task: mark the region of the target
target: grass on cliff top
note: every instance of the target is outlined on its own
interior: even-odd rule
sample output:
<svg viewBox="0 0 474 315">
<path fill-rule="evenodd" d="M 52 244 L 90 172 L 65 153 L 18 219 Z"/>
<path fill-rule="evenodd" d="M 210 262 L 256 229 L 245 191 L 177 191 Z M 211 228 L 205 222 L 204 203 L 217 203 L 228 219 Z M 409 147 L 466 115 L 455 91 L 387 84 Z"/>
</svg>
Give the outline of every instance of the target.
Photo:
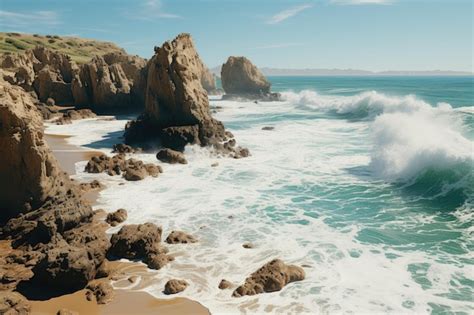
<svg viewBox="0 0 474 315">
<path fill-rule="evenodd" d="M 55 35 L 22 34 L 18 33 L 10 33 L 0 32 L 0 55 L 8 53 L 20 53 L 25 50 L 33 48 L 36 46 L 43 46 L 48 48 L 70 56 L 72 60 L 78 63 L 85 63 L 91 60 L 96 55 L 103 55 L 112 52 L 124 52 L 123 49 L 110 42 L 99 41 L 66 36 L 62 37 Z"/>
</svg>

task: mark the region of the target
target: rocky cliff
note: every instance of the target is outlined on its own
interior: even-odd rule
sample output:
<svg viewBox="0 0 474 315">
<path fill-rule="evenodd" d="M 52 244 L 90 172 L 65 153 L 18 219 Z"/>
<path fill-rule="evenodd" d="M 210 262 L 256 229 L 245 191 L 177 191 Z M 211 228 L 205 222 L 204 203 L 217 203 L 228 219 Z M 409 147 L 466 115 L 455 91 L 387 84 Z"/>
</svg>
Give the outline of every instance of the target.
<svg viewBox="0 0 474 315">
<path fill-rule="evenodd" d="M 97 111 L 107 111 L 135 107 L 141 109 L 144 104 L 145 70 L 146 60 L 137 56 L 133 56 L 120 52 L 116 52 L 94 57 L 90 62 L 78 65 L 67 55 L 39 46 L 22 54 L 13 54 L 3 56 L 0 64 L 3 70 L 4 79 L 12 84 L 21 86 L 27 91 L 32 92 L 41 103 L 46 103 L 50 100 L 58 105 L 74 105 L 81 107 L 91 108 Z"/>
<path fill-rule="evenodd" d="M 223 124 L 211 116 L 208 97 L 202 83 L 202 78 L 205 68 L 194 46 L 191 36 L 187 34 L 180 34 L 172 41 L 166 42 L 160 47 L 155 47 L 155 54 L 147 65 L 148 73 L 145 94 L 145 111 L 139 119 L 130 123 L 127 127 L 125 135 L 127 142 L 132 143 L 151 139 L 160 140 L 163 146 L 178 150 L 183 150 L 184 146 L 189 143 L 204 146 L 211 146 L 220 151 L 225 151 L 239 157 L 241 148 L 234 149 L 235 141 L 230 133 L 225 131 Z"/>
<path fill-rule="evenodd" d="M 256 66 L 252 64 L 250 60 L 245 57 L 237 57 L 231 56 L 223 66 L 222 65 L 221 74 L 222 85 L 226 94 L 226 98 L 242 98 L 266 100 L 278 100 L 279 96 L 277 93 L 270 93 L 271 84 L 260 71 Z"/>
<path fill-rule="evenodd" d="M 0 170 L 0 239 L 8 239 L 15 250 L 11 253 L 2 251 L 0 255 L 0 289 L 15 289 L 21 280 L 28 289 L 37 284 L 51 292 L 58 290 L 73 290 L 84 287 L 88 281 L 94 278 L 97 270 L 104 259 L 109 245 L 104 229 L 92 222 L 93 212 L 89 204 L 83 201 L 80 190 L 60 168 L 43 138 L 42 119 L 35 107 L 32 97 L 20 87 L 12 85 L 0 78 L 0 145 L 3 149 L 1 157 Z"/>
</svg>

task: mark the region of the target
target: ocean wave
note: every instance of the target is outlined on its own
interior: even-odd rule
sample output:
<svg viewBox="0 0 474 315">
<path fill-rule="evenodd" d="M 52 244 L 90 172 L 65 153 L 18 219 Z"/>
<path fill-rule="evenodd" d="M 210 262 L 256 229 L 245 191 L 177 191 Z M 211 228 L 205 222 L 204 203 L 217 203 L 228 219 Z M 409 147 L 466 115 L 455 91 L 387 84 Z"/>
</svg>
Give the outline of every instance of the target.
<svg viewBox="0 0 474 315">
<path fill-rule="evenodd" d="M 335 96 L 321 95 L 314 91 L 305 90 L 298 93 L 290 92 L 283 93 L 284 100 L 291 103 L 334 114 L 347 118 L 366 119 L 370 121 L 371 138 L 373 142 L 369 166 L 375 176 L 391 183 L 401 184 L 420 195 L 430 198 L 435 198 L 461 194 L 463 199 L 472 198 L 474 182 L 473 177 L 473 153 L 474 143 L 464 135 L 472 132 L 469 122 L 472 117 L 472 108 L 468 107 L 453 110 L 450 104 L 442 102 L 433 106 L 413 95 L 408 95 L 399 97 L 386 95 L 375 91 L 366 92 L 351 96 Z"/>
<path fill-rule="evenodd" d="M 296 105 L 300 105 L 308 107 L 312 109 L 330 112 L 352 118 L 373 118 L 383 113 L 402 112 L 409 113 L 419 111 L 431 110 L 434 108 L 428 103 L 419 99 L 414 95 L 408 95 L 400 97 L 396 96 L 391 96 L 375 91 L 371 91 L 365 92 L 351 96 L 343 96 L 323 95 L 311 90 L 304 90 L 298 93 L 292 92 L 283 92 L 282 95 L 283 100 Z M 439 103 L 436 108 L 443 111 L 448 111 L 452 110 L 451 104 L 446 103 Z"/>
</svg>

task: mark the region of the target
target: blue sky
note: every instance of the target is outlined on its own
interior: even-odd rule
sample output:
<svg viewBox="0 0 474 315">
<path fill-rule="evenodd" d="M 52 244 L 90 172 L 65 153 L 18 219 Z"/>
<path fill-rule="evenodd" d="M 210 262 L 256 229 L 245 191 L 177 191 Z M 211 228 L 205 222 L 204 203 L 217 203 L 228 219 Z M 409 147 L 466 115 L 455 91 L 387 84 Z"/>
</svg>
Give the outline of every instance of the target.
<svg viewBox="0 0 474 315">
<path fill-rule="evenodd" d="M 306 1 L 272 0 L 70 0 L 0 0 L 0 30 L 32 33 L 70 35 L 112 41 L 123 47 L 130 53 L 148 57 L 152 55 L 154 46 L 174 37 L 181 32 L 188 32 L 192 34 L 201 56 L 210 67 L 223 63 L 229 55 L 245 55 L 259 66 L 286 68 L 348 68 L 378 71 L 383 70 L 450 70 L 473 71 L 473 5 L 471 0 L 310 0 Z"/>
</svg>

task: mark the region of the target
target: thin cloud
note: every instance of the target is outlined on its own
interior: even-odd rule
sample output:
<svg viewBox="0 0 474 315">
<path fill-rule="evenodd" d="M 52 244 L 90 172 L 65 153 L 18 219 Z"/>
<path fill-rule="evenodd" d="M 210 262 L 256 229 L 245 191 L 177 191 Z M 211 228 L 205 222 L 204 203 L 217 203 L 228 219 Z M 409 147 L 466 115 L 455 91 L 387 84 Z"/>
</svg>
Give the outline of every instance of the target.
<svg viewBox="0 0 474 315">
<path fill-rule="evenodd" d="M 265 22 L 268 24 L 277 24 L 282 22 L 283 21 L 295 16 L 301 12 L 312 7 L 313 6 L 309 4 L 305 4 L 305 5 L 296 6 L 282 11 L 276 14 L 270 18 Z"/>
<path fill-rule="evenodd" d="M 40 26 L 38 25 L 47 26 L 53 26 L 61 24 L 59 16 L 56 12 L 52 11 L 43 11 L 21 12 L 16 12 L 10 11 L 0 10 L 0 24 L 11 27 L 17 27 Z"/>
<path fill-rule="evenodd" d="M 331 4 L 346 5 L 364 5 L 368 4 L 383 5 L 388 5 L 393 3 L 395 1 L 393 0 L 331 0 L 330 2 Z"/>
<path fill-rule="evenodd" d="M 160 18 L 169 19 L 178 19 L 183 17 L 179 15 L 166 12 L 163 8 L 163 4 L 161 0 L 146 0 L 139 5 L 138 11 L 132 13 L 128 12 L 126 13 L 127 17 L 133 19 L 150 21 L 154 19 Z"/>
</svg>

